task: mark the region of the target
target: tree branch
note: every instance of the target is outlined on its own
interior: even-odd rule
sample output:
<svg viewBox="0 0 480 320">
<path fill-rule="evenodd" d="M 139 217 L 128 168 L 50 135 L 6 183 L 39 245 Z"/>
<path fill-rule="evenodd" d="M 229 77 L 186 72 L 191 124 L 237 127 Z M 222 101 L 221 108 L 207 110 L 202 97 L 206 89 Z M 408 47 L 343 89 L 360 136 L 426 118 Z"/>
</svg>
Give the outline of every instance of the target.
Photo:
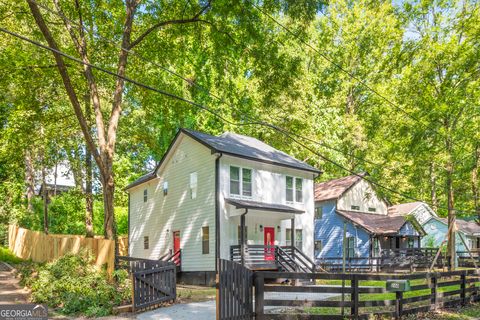
<svg viewBox="0 0 480 320">
<path fill-rule="evenodd" d="M 81 17 L 80 7 L 76 1 L 77 10 L 79 11 L 80 22 L 79 27 L 80 36 L 78 37 L 75 33 L 74 29 L 70 21 L 66 16 L 60 6 L 58 0 L 54 0 L 55 7 L 64 24 L 67 29 L 80 57 L 84 63 L 83 65 L 84 75 L 87 80 L 94 109 L 97 129 L 97 135 L 99 147 L 102 152 L 105 151 L 106 146 L 105 129 L 99 93 L 87 53 L 87 47 L 85 37 L 83 30 L 83 21 Z"/>
<path fill-rule="evenodd" d="M 164 21 L 158 23 L 154 25 L 149 28 L 136 39 L 132 41 L 130 45 L 127 49 L 131 49 L 137 45 L 146 37 L 151 33 L 157 29 L 164 27 L 168 25 L 180 24 L 184 24 L 200 22 L 205 22 L 204 20 L 200 20 L 199 17 L 210 7 L 211 3 L 210 1 L 203 7 L 202 7 L 200 11 L 191 18 L 187 19 L 176 19 Z"/>
<path fill-rule="evenodd" d="M 100 171 L 104 172 L 105 168 L 104 166 L 93 139 L 90 133 L 80 104 L 72 83 L 62 56 L 58 52 L 52 51 L 60 74 L 70 101 L 72 105 L 88 147 L 92 153 Z M 34 0 L 27 0 L 31 12 L 37 25 L 40 29 L 50 47 L 57 51 L 60 51 L 45 22 Z"/>
</svg>

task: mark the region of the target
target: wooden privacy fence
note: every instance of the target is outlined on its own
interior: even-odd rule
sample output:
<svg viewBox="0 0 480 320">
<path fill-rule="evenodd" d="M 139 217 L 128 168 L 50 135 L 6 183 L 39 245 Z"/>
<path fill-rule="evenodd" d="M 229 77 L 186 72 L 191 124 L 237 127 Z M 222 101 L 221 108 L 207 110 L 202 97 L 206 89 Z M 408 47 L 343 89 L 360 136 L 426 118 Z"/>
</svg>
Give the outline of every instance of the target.
<svg viewBox="0 0 480 320">
<path fill-rule="evenodd" d="M 15 225 L 9 225 L 8 242 L 9 248 L 16 256 L 26 260 L 31 260 L 35 262 L 48 262 L 60 257 L 67 253 L 77 253 L 86 248 L 93 255 L 95 264 L 99 266 L 106 265 L 109 275 L 114 271 L 115 245 L 114 240 L 108 240 L 101 238 L 88 238 L 78 235 L 67 235 L 45 234 L 41 232 L 33 231 L 19 227 Z"/>
</svg>

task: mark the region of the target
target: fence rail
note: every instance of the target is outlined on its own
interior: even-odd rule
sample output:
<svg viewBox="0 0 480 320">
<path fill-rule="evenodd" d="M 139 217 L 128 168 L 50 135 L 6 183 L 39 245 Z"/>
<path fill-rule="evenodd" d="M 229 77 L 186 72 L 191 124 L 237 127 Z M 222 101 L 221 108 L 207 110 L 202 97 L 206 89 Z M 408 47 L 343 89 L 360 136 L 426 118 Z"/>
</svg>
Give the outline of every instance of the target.
<svg viewBox="0 0 480 320">
<path fill-rule="evenodd" d="M 462 305 L 479 300 L 480 278 L 477 272 L 473 270 L 461 270 L 463 271 L 446 272 L 430 274 L 422 273 L 404 275 L 398 274 L 389 275 L 383 274 L 340 274 L 310 273 L 256 272 L 254 276 L 255 298 L 255 309 L 256 319 L 307 318 L 310 311 L 316 319 L 365 319 L 377 315 L 391 316 L 398 319 L 404 315 L 427 311 L 445 306 Z M 279 279 L 301 280 L 309 279 L 322 282 L 345 280 L 347 286 L 335 285 L 297 286 L 290 286 L 275 284 L 268 284 Z M 393 279 L 411 280 L 412 286 L 410 291 L 390 293 L 386 290 L 385 281 Z M 377 285 L 371 285 L 371 281 L 378 281 Z M 330 298 L 325 299 L 325 294 L 329 294 Z M 288 306 L 288 313 L 284 310 Z"/>
</svg>

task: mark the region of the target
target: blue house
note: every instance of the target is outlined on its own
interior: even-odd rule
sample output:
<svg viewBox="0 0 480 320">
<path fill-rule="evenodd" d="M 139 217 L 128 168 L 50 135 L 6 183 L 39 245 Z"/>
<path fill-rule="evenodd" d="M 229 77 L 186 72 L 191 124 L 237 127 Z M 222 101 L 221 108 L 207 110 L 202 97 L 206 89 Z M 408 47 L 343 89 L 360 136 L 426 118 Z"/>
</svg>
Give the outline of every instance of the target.
<svg viewBox="0 0 480 320">
<path fill-rule="evenodd" d="M 410 203 L 399 204 L 389 208 L 389 214 L 394 215 L 410 215 L 415 217 L 417 221 L 421 224 L 426 233 L 421 242 L 422 247 L 439 247 L 446 236 L 448 231 L 448 223 L 447 219 L 438 217 L 438 216 L 426 203 L 420 202 L 412 202 Z M 465 252 L 467 249 L 463 243 L 464 241 L 467 245 L 469 250 L 478 250 L 480 247 L 480 227 L 476 222 L 463 220 L 458 218 L 456 220 L 457 228 L 455 245 L 458 252 Z"/>
<path fill-rule="evenodd" d="M 422 228 L 415 219 L 404 215 L 388 215 L 388 204 L 377 195 L 370 183 L 363 178 L 366 174 L 358 174 L 315 184 L 315 226 L 314 235 L 315 259 L 343 257 L 343 236 L 344 222 L 346 226 L 346 258 L 361 258 L 380 257 L 382 250 L 420 247 L 421 237 L 425 234 Z"/>
</svg>

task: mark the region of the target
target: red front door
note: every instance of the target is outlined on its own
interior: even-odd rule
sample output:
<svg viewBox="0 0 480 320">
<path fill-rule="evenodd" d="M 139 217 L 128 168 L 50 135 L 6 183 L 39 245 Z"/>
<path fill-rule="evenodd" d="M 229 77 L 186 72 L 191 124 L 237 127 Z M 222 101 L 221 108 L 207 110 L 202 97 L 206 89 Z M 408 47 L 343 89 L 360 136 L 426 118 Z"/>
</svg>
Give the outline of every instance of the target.
<svg viewBox="0 0 480 320">
<path fill-rule="evenodd" d="M 275 243 L 275 229 L 272 227 L 264 227 L 264 245 L 270 247 L 265 249 L 265 260 L 274 260 L 275 258 L 275 251 L 274 247 Z"/>
<path fill-rule="evenodd" d="M 175 253 L 180 250 L 180 231 L 174 231 L 173 234 L 173 253 Z M 178 265 L 180 261 L 178 255 L 176 255 L 173 262 Z"/>
</svg>

